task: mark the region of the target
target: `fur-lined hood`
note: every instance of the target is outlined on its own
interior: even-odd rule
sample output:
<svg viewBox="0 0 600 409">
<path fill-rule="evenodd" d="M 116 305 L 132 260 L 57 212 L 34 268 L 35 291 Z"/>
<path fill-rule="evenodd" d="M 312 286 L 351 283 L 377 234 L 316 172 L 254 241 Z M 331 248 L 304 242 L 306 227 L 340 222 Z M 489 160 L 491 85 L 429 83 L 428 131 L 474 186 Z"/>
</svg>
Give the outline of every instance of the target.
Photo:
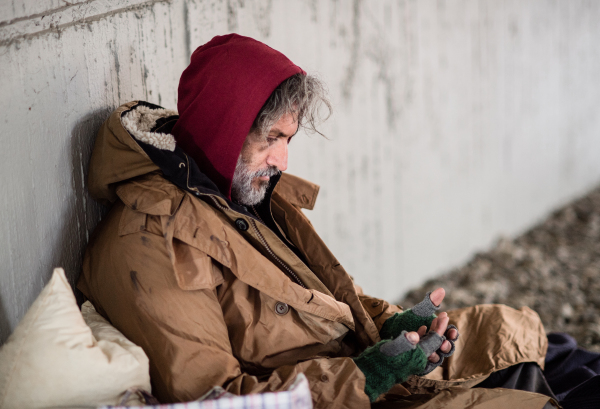
<svg viewBox="0 0 600 409">
<path fill-rule="evenodd" d="M 102 126 L 97 137 L 91 159 L 88 177 L 88 188 L 93 198 L 104 204 L 110 204 L 117 199 L 115 188 L 120 183 L 153 172 L 160 172 L 169 180 L 181 188 L 191 191 L 197 194 L 201 192 L 220 195 L 215 185 L 199 171 L 197 165 L 178 147 L 170 130 L 178 119 L 177 112 L 156 105 L 141 101 L 134 101 L 118 107 Z"/>
<path fill-rule="evenodd" d="M 160 108 L 152 108 L 147 105 L 138 104 L 132 109 L 124 112 L 121 118 L 121 122 L 124 128 L 137 140 L 155 147 L 162 150 L 174 151 L 176 146 L 175 137 L 169 133 L 159 132 L 161 127 L 165 127 L 169 122 L 169 120 L 176 121 L 178 115 L 176 111 Z"/>
</svg>

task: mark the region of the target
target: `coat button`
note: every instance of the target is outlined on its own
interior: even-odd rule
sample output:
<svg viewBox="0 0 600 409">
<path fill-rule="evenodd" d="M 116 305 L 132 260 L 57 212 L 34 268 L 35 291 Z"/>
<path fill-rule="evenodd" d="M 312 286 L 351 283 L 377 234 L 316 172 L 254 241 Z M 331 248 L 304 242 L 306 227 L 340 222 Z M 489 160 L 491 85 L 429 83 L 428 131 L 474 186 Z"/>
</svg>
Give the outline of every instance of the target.
<svg viewBox="0 0 600 409">
<path fill-rule="evenodd" d="M 372 306 L 373 308 L 377 307 L 382 303 L 378 301 L 374 301 L 373 303 L 372 301 Z"/>
<path fill-rule="evenodd" d="M 277 302 L 275 305 L 275 312 L 279 315 L 283 315 L 287 314 L 289 310 L 289 306 L 286 304 L 282 302 Z"/>
<path fill-rule="evenodd" d="M 235 221 L 236 226 L 239 230 L 244 231 L 248 230 L 248 224 L 244 219 L 240 218 Z"/>
</svg>

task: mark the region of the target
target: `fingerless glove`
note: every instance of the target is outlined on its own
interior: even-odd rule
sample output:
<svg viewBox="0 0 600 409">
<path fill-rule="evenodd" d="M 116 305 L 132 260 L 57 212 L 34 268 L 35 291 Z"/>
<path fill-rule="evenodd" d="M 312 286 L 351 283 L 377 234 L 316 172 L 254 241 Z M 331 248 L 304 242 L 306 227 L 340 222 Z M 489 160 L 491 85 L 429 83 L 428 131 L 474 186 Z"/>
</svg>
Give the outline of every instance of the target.
<svg viewBox="0 0 600 409">
<path fill-rule="evenodd" d="M 381 394 L 387 392 L 394 384 L 404 382 L 410 375 L 422 373 L 428 364 L 427 357 L 440 347 L 445 338 L 434 332 L 430 333 L 423 337 L 417 345 L 413 345 L 406 337 L 406 331 L 402 331 L 399 336 L 392 340 L 384 340 L 367 349 L 359 356 L 353 359 L 366 378 L 365 392 L 369 397 L 370 401 L 374 402 Z"/>
<path fill-rule="evenodd" d="M 441 307 L 436 307 L 432 302 L 430 298 L 431 291 L 425 295 L 425 299 L 412 308 L 400 313 L 396 313 L 385 321 L 380 331 L 380 335 L 382 339 L 389 339 L 396 338 L 403 331 L 417 331 L 421 326 L 425 325 L 429 331 L 432 321 L 437 316 L 433 313 Z"/>
</svg>

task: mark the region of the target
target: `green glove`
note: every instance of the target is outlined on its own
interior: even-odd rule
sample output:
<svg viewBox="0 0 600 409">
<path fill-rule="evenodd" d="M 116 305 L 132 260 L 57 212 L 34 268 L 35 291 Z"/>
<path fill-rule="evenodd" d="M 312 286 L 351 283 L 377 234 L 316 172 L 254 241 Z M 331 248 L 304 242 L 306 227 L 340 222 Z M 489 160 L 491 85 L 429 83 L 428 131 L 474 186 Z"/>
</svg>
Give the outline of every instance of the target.
<svg viewBox="0 0 600 409">
<path fill-rule="evenodd" d="M 403 331 L 417 331 L 421 326 L 425 325 L 429 331 L 432 321 L 437 316 L 433 313 L 441 307 L 436 307 L 432 302 L 430 298 L 431 291 L 425 295 L 425 299 L 412 308 L 400 313 L 396 313 L 385 321 L 380 332 L 381 339 L 389 339 L 396 338 Z"/>
<path fill-rule="evenodd" d="M 386 392 L 395 384 L 403 382 L 411 375 L 423 373 L 428 364 L 427 357 L 440 348 L 445 338 L 435 332 L 431 332 L 423 337 L 417 345 L 413 345 L 406 337 L 406 331 L 402 331 L 398 337 L 392 340 L 384 340 L 365 350 L 360 356 L 353 358 L 356 364 L 366 377 L 365 393 L 369 396 L 370 401 L 374 402 L 381 394 Z"/>
</svg>

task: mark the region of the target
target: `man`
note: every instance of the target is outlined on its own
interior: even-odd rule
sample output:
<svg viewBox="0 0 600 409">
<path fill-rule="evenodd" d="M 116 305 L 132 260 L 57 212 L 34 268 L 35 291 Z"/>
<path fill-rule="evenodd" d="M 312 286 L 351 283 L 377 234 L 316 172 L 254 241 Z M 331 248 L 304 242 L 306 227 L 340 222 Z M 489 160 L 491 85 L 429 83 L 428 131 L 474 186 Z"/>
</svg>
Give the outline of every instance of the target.
<svg viewBox="0 0 600 409">
<path fill-rule="evenodd" d="M 314 130 L 319 103 L 327 104 L 322 85 L 278 52 L 250 38 L 230 35 L 217 37 L 196 50 L 180 80 L 178 114 L 144 102 L 127 103 L 115 111 L 99 131 L 90 166 L 89 190 L 97 200 L 113 206 L 91 237 L 78 287 L 100 312 L 134 342 L 143 347 L 150 359 L 153 392 L 162 402 L 194 401 L 216 385 L 238 395 L 287 389 L 301 371 L 309 381 L 315 407 L 367 408 L 387 392 L 395 392 L 394 407 L 439 406 L 440 401 L 459 407 L 475 401 L 483 407 L 493 402 L 520 407 L 543 407 L 550 398 L 529 392 L 470 388 L 497 371 L 519 363 L 534 362 L 543 365 L 547 341 L 537 315 L 528 309 L 517 311 L 503 307 L 483 306 L 454 313 L 451 328 L 447 314 L 432 315 L 445 294 L 439 288 L 411 311 L 404 312 L 398 307 L 363 294 L 318 236 L 300 209 L 313 209 L 319 187 L 286 173 L 289 143 L 301 125 Z M 462 332 L 454 356 L 445 367 L 435 367 L 453 352 L 458 327 Z"/>
</svg>

